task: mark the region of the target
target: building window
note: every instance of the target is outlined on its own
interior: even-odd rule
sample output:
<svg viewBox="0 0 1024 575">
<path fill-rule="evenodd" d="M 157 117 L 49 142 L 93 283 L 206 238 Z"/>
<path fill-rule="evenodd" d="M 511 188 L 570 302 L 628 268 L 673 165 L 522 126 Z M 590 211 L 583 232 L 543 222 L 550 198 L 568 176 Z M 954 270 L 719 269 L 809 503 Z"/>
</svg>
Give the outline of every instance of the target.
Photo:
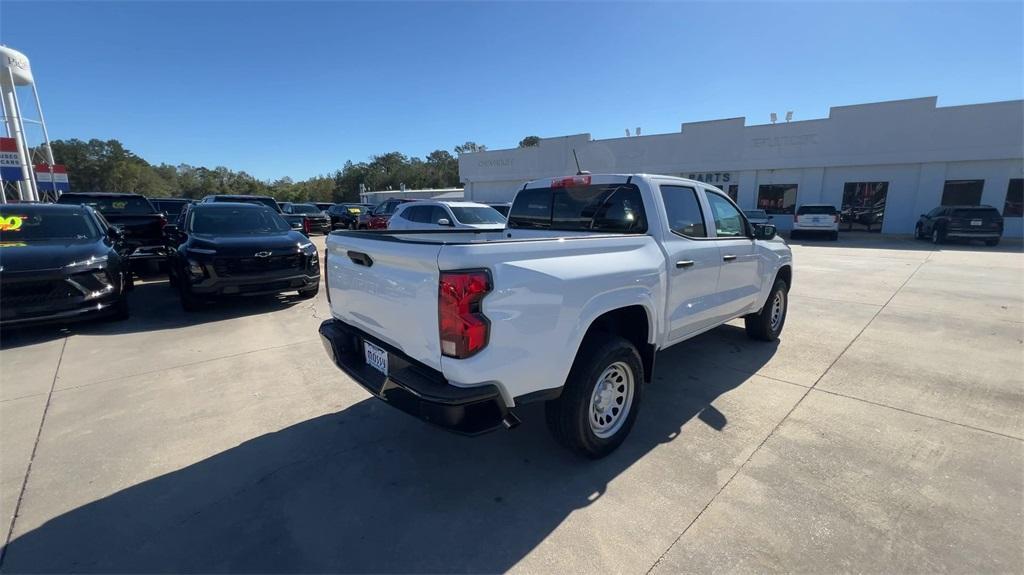
<svg viewBox="0 0 1024 575">
<path fill-rule="evenodd" d="M 848 182 L 844 184 L 841 214 L 841 221 L 847 230 L 853 230 L 875 232 L 880 232 L 883 221 L 888 189 L 888 182 Z"/>
<path fill-rule="evenodd" d="M 732 200 L 738 204 L 738 185 L 734 184 L 728 186 L 727 194 Z"/>
<path fill-rule="evenodd" d="M 975 206 L 980 205 L 984 180 L 947 180 L 945 183 L 942 198 L 941 205 L 946 206 L 953 206 L 960 205 Z"/>
<path fill-rule="evenodd" d="M 769 214 L 794 214 L 798 187 L 796 184 L 772 184 L 759 186 L 757 202 L 757 208 L 764 210 Z"/>
<path fill-rule="evenodd" d="M 1009 180 L 1003 212 L 1003 217 L 1024 217 L 1024 179 L 1019 178 Z"/>
</svg>

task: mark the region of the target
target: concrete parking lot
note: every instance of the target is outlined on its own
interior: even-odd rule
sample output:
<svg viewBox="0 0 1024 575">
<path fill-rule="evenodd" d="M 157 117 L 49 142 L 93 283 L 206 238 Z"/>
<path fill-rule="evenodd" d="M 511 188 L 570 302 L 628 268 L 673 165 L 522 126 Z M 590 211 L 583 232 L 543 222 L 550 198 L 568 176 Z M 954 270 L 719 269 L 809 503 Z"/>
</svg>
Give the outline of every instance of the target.
<svg viewBox="0 0 1024 575">
<path fill-rule="evenodd" d="M 326 299 L 253 298 L 187 316 L 164 281 L 139 284 L 132 297 L 133 317 L 126 322 L 83 324 L 64 331 L 51 327 L 4 334 L 0 354 L 0 517 L 8 542 L 1 568 L 7 572 L 52 571 L 105 572 L 199 571 L 294 572 L 755 572 L 1023 572 L 1024 568 L 1024 261 L 1020 246 L 946 246 L 874 237 L 794 244 L 796 271 L 787 326 L 777 346 L 750 341 L 738 321 L 658 354 L 657 381 L 648 390 L 636 429 L 621 449 L 603 461 L 584 461 L 557 447 L 546 431 L 540 406 L 525 410 L 522 427 L 477 438 L 459 437 L 427 426 L 369 397 L 328 362 L 315 332 L 328 313 Z"/>
</svg>

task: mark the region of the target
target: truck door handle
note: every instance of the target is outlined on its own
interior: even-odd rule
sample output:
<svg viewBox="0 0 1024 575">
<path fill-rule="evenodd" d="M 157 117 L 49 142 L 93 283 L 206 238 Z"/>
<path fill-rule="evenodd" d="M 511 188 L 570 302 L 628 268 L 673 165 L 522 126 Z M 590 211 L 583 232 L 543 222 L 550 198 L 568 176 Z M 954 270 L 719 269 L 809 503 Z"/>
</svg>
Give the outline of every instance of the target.
<svg viewBox="0 0 1024 575">
<path fill-rule="evenodd" d="M 352 262 L 358 265 L 362 265 L 368 267 L 373 266 L 373 261 L 371 257 L 367 254 L 360 252 L 348 250 L 347 255 Z"/>
<path fill-rule="evenodd" d="M 676 262 L 675 266 L 677 267 L 675 268 L 686 268 L 691 267 L 696 263 L 692 260 L 681 260 Z"/>
<path fill-rule="evenodd" d="M 724 255 L 723 257 L 723 261 L 727 262 L 731 262 L 737 259 L 737 255 L 728 254 L 730 255 Z"/>
</svg>

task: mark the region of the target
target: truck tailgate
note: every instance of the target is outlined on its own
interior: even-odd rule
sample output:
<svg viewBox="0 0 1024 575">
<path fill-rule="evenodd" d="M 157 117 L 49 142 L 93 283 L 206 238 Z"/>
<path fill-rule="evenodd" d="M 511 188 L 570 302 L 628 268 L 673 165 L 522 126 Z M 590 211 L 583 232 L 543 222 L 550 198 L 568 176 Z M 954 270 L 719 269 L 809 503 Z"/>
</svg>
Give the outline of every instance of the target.
<svg viewBox="0 0 1024 575">
<path fill-rule="evenodd" d="M 415 243 L 335 233 L 329 236 L 326 243 L 327 256 L 326 271 L 328 275 L 332 315 L 398 348 L 411 357 L 435 369 L 441 369 L 438 324 L 438 271 L 437 260 L 442 244 Z"/>
</svg>

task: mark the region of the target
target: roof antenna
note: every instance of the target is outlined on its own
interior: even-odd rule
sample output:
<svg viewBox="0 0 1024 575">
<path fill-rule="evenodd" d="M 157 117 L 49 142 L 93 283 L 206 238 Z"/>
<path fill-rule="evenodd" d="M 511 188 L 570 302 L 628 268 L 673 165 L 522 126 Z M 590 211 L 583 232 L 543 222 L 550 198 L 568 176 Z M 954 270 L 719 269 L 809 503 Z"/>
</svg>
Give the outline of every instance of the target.
<svg viewBox="0 0 1024 575">
<path fill-rule="evenodd" d="M 577 169 L 577 175 L 587 175 L 591 172 L 581 170 L 580 165 L 577 154 L 575 148 L 572 149 Z"/>
</svg>

